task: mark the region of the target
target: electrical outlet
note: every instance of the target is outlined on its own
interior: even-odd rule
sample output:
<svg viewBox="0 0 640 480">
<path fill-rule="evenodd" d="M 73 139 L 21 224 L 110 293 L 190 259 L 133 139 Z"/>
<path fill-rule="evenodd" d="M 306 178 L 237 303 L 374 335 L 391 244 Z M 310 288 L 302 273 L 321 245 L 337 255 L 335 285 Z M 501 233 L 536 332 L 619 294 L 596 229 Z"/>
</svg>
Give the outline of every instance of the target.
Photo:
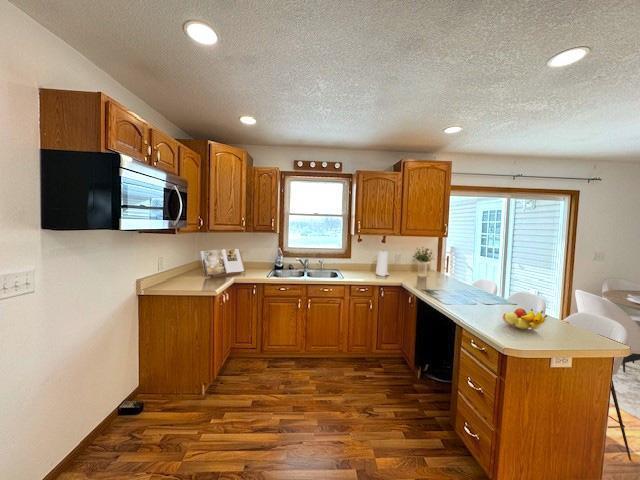
<svg viewBox="0 0 640 480">
<path fill-rule="evenodd" d="M 8 273 L 0 275 L 0 299 L 8 298 L 35 292 L 35 270 L 27 270 L 25 271 L 12 273 Z"/>
<path fill-rule="evenodd" d="M 161 256 L 159 256 L 157 260 L 157 271 L 160 272 L 164 270 L 164 258 Z"/>
<path fill-rule="evenodd" d="M 599 262 L 603 262 L 605 259 L 605 253 L 601 251 L 596 251 L 593 256 L 593 260 Z"/>
</svg>

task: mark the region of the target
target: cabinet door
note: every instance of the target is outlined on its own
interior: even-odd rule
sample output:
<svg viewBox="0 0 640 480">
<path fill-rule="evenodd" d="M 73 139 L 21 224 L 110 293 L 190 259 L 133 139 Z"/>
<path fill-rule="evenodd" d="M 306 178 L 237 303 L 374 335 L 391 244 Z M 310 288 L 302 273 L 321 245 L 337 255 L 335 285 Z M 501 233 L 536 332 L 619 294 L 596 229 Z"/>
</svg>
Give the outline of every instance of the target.
<svg viewBox="0 0 640 480">
<path fill-rule="evenodd" d="M 179 158 L 179 145 L 177 141 L 168 135 L 156 129 L 152 129 L 150 134 L 152 148 L 151 163 L 152 165 L 173 174 L 178 174 Z"/>
<path fill-rule="evenodd" d="M 344 329 L 345 299 L 341 298 L 307 298 L 307 307 L 305 345 L 305 352 L 338 352 L 343 351 Z"/>
<path fill-rule="evenodd" d="M 403 333 L 402 352 L 405 360 L 411 369 L 415 369 L 415 349 L 417 312 L 416 297 L 408 292 L 404 291 L 402 300 L 403 302 L 403 322 L 404 326 Z"/>
<path fill-rule="evenodd" d="M 401 196 L 402 180 L 401 173 L 393 172 L 357 171 L 356 190 L 356 234 L 376 234 L 391 235 L 400 233 Z"/>
<path fill-rule="evenodd" d="M 209 189 L 209 229 L 225 231 L 246 231 L 247 155 L 245 150 L 211 142 L 211 149 L 209 161 L 210 182 Z"/>
<path fill-rule="evenodd" d="M 233 330 L 235 319 L 235 311 L 234 290 L 230 289 L 225 292 L 226 296 L 226 299 L 224 307 L 223 334 L 223 354 L 224 362 L 228 357 L 231 351 Z"/>
<path fill-rule="evenodd" d="M 148 141 L 148 127 L 146 123 L 134 114 L 123 108 L 113 101 L 107 101 L 107 149 L 127 155 L 137 160 L 147 163 L 149 162 L 150 147 Z"/>
<path fill-rule="evenodd" d="M 402 289 L 398 287 L 380 287 L 378 299 L 378 315 L 376 345 L 376 349 L 380 351 L 391 352 L 401 352 L 403 336 L 403 329 L 401 303 Z"/>
<path fill-rule="evenodd" d="M 409 161 L 403 161 L 402 166 L 403 181 L 402 196 L 402 218 L 401 235 L 407 235 L 443 237 L 447 235 L 451 171 L 451 162 Z"/>
<path fill-rule="evenodd" d="M 278 204 L 279 194 L 278 190 L 279 180 L 279 169 L 275 168 L 267 168 L 255 167 L 253 171 L 253 231 L 259 231 L 278 233 Z"/>
<path fill-rule="evenodd" d="M 223 293 L 215 297 L 212 336 L 211 343 L 213 347 L 212 363 L 211 367 L 213 380 L 217 377 L 224 362 L 224 343 L 223 338 L 224 334 L 225 310 L 226 295 Z"/>
<path fill-rule="evenodd" d="M 372 348 L 371 341 L 375 325 L 376 309 L 374 298 L 351 297 L 349 304 L 347 343 L 347 351 L 350 352 L 366 353 L 371 352 Z"/>
<path fill-rule="evenodd" d="M 203 219 L 201 215 L 202 189 L 201 190 L 202 176 L 202 172 L 201 157 L 195 152 L 187 147 L 180 145 L 179 150 L 180 159 L 179 166 L 179 175 L 188 181 L 187 203 L 187 226 L 179 230 L 182 232 L 195 232 L 200 231 L 203 225 Z"/>
<path fill-rule="evenodd" d="M 234 286 L 235 314 L 235 318 L 233 334 L 232 348 L 236 349 L 251 350 L 256 350 L 258 345 L 257 336 L 258 310 L 258 288 L 256 284 L 239 284 Z"/>
<path fill-rule="evenodd" d="M 263 311 L 262 322 L 263 326 L 262 341 L 262 348 L 263 352 L 302 352 L 304 343 L 303 328 L 303 321 L 302 298 L 265 297 L 263 304 Z"/>
</svg>

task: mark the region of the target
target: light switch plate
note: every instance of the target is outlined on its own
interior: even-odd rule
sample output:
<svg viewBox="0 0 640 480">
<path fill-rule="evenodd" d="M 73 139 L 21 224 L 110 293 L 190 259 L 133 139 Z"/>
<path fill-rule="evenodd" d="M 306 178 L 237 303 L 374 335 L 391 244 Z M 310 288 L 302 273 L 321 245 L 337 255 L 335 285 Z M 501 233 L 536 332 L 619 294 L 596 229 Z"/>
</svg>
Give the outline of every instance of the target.
<svg viewBox="0 0 640 480">
<path fill-rule="evenodd" d="M 8 298 L 35 292 L 35 270 L 26 270 L 21 272 L 6 273 L 0 275 L 0 299 Z"/>
<path fill-rule="evenodd" d="M 571 368 L 572 366 L 572 357 L 552 357 L 550 363 L 550 367 L 553 368 Z"/>
</svg>

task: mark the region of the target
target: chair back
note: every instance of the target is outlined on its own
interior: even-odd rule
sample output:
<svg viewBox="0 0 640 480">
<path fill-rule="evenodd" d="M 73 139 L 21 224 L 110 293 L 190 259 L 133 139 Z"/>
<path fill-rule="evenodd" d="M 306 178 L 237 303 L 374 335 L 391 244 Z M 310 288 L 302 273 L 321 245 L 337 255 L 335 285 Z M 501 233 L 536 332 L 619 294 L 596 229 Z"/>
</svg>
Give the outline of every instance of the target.
<svg viewBox="0 0 640 480">
<path fill-rule="evenodd" d="M 497 294 L 497 284 L 491 280 L 485 279 L 480 279 L 473 282 L 472 285 L 475 287 L 485 291 L 493 295 Z"/>
<path fill-rule="evenodd" d="M 527 310 L 533 310 L 537 312 L 541 311 L 545 311 L 546 307 L 546 303 L 544 299 L 540 296 L 527 292 L 517 292 L 508 297 L 507 301 L 510 303 L 515 304 Z"/>
<path fill-rule="evenodd" d="M 623 344 L 627 344 L 627 330 L 622 324 L 612 319 L 599 315 L 581 312 L 583 313 L 574 313 L 565 319 L 568 323 Z M 615 374 L 619 368 L 623 359 L 620 357 L 614 359 L 613 373 Z"/>
<path fill-rule="evenodd" d="M 636 283 L 625 279 L 613 278 L 605 279 L 602 285 L 602 292 L 603 294 L 611 290 L 619 290 L 640 291 L 640 283 Z"/>
</svg>

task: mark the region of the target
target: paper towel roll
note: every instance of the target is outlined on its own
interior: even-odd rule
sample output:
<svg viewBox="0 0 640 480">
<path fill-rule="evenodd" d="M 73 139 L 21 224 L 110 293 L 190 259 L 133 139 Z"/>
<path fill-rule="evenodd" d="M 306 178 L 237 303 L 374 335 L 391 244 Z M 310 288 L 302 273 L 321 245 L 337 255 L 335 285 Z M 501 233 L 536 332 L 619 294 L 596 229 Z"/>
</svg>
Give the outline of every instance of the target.
<svg viewBox="0 0 640 480">
<path fill-rule="evenodd" d="M 385 277 L 389 275 L 388 268 L 388 251 L 379 251 L 377 256 L 376 271 L 376 275 L 381 277 Z"/>
</svg>

